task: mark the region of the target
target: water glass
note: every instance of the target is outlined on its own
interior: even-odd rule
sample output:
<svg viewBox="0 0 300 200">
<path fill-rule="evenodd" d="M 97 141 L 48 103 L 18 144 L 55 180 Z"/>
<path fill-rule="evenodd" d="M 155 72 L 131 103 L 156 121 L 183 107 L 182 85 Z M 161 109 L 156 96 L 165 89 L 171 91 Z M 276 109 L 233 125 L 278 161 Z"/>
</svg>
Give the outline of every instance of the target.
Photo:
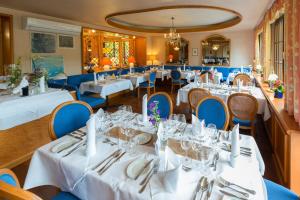
<svg viewBox="0 0 300 200">
<path fill-rule="evenodd" d="M 191 161 L 189 157 L 188 156 L 188 150 L 191 148 L 192 144 L 192 143 L 189 137 L 187 137 L 183 136 L 181 139 L 181 148 L 185 151 L 185 155 L 183 160 L 182 165 L 185 166 L 191 163 L 189 162 Z"/>
<path fill-rule="evenodd" d="M 132 113 L 133 109 L 132 111 L 132 106 L 128 105 L 121 105 L 123 106 L 119 106 L 118 109 L 119 110 L 130 112 Z"/>
<path fill-rule="evenodd" d="M 213 145 L 217 143 L 218 137 L 218 133 L 216 125 L 212 123 L 209 123 L 207 126 L 208 134 L 209 132 L 210 141 L 211 145 Z"/>
<path fill-rule="evenodd" d="M 179 114 L 177 115 L 178 117 L 177 121 L 184 123 L 186 123 L 186 118 L 184 114 Z"/>
</svg>

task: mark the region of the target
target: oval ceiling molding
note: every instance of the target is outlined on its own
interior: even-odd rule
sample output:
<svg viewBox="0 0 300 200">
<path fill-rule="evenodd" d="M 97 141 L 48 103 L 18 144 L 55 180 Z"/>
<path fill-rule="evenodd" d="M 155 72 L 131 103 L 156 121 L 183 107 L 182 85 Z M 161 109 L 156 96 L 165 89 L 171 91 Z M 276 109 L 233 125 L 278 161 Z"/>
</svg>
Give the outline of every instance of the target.
<svg viewBox="0 0 300 200">
<path fill-rule="evenodd" d="M 169 32 L 171 25 L 171 17 L 175 17 L 174 23 L 176 28 L 177 32 L 187 32 L 210 31 L 214 30 L 227 28 L 235 25 L 239 23 L 242 19 L 241 14 L 235 11 L 225 8 L 217 7 L 213 6 L 197 5 L 176 5 L 172 6 L 168 6 L 152 8 L 137 10 L 133 10 L 115 13 L 106 16 L 106 22 L 112 26 L 117 27 L 123 29 L 141 32 L 161 33 L 165 33 Z"/>
</svg>

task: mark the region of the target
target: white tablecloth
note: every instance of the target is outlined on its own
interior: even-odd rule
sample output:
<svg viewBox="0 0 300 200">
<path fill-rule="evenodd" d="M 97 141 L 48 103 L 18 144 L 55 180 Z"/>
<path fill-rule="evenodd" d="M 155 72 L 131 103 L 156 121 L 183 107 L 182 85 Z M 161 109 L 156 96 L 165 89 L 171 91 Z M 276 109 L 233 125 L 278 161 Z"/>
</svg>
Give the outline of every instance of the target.
<svg viewBox="0 0 300 200">
<path fill-rule="evenodd" d="M 271 116 L 270 111 L 268 107 L 267 101 L 265 97 L 260 88 L 254 86 L 251 90 L 251 94 L 257 99 L 258 103 L 258 110 L 257 114 L 263 114 L 264 118 L 265 121 L 269 119 Z M 197 86 L 195 83 L 191 83 L 178 90 L 176 105 L 179 106 L 181 102 L 182 103 L 188 103 L 188 93 L 192 88 L 196 88 L 201 86 Z M 211 85 L 213 86 L 210 90 L 211 94 L 215 96 L 222 98 L 225 103 L 230 95 L 230 94 L 227 89 L 215 88 L 214 87 L 218 85 Z M 204 88 L 208 89 L 204 83 L 203 85 Z"/>
<path fill-rule="evenodd" d="M 89 92 L 99 93 L 102 98 L 106 98 L 107 96 L 121 91 L 128 90 L 128 89 L 133 90 L 133 86 L 130 80 L 126 79 L 114 79 L 112 80 L 106 80 L 102 82 L 99 82 L 95 85 L 93 81 L 85 82 L 81 83 L 80 88 L 80 93 L 83 94 L 83 93 L 88 91 Z"/>
<path fill-rule="evenodd" d="M 0 130 L 4 130 L 35 120 L 50 114 L 55 107 L 64 102 L 73 100 L 73 98 L 68 91 L 64 90 L 53 89 L 49 89 L 46 93 L 29 96 L 25 97 L 21 97 L 17 95 L 10 95 L 0 96 Z"/>
<path fill-rule="evenodd" d="M 162 79 L 162 82 L 166 76 L 167 79 L 171 78 L 170 77 L 170 70 L 157 70 L 156 73 L 156 78 L 158 78 Z"/>
<path fill-rule="evenodd" d="M 195 71 L 181 71 L 181 79 L 186 79 L 188 83 L 190 83 L 192 79 L 193 80 L 195 77 Z"/>
<path fill-rule="evenodd" d="M 106 171 L 103 175 L 99 176 L 92 168 L 118 148 L 117 146 L 113 146 L 103 143 L 103 138 L 97 137 L 97 154 L 89 162 L 85 156 L 85 148 L 83 147 L 77 151 L 66 157 L 64 157 L 60 154 L 49 152 L 54 145 L 63 141 L 74 139 L 68 136 L 65 136 L 40 148 L 33 155 L 23 189 L 28 189 L 43 185 L 53 185 L 70 192 L 84 200 L 95 200 L 99 199 L 112 200 L 119 200 L 151 199 L 150 194 L 155 199 L 173 200 L 190 199 L 199 179 L 202 175 L 200 171 L 196 170 L 185 172 L 180 167 L 179 172 L 182 179 L 185 180 L 183 185 L 176 191 L 171 193 L 166 190 L 164 185 L 161 180 L 159 175 L 154 175 L 150 181 L 151 191 L 148 185 L 143 193 L 139 194 L 140 185 L 138 184 L 144 176 L 141 177 L 136 181 L 129 179 L 126 174 L 126 169 L 129 164 L 140 156 L 145 156 L 141 154 L 134 156 L 126 154 L 114 165 Z M 256 194 L 249 199 L 267 200 L 267 196 L 263 180 L 260 171 L 262 160 L 256 144 L 253 137 L 243 135 L 241 141 L 241 146 L 246 146 L 252 149 L 253 153 L 251 157 L 240 156 L 235 168 L 230 167 L 229 162 L 229 152 L 221 151 L 217 169 L 218 175 L 228 180 L 252 189 L 256 190 Z M 147 153 L 154 157 L 154 148 L 147 146 L 138 146 L 136 150 L 141 153 Z M 217 200 L 221 199 L 219 188 L 215 184 L 211 200 Z"/>
<path fill-rule="evenodd" d="M 139 87 L 139 84 L 148 80 L 148 76 L 145 75 L 140 73 L 135 73 L 137 74 L 130 74 L 122 75 L 122 78 L 127 79 L 129 79 L 135 88 Z"/>
<path fill-rule="evenodd" d="M 4 83 L 0 83 L 0 90 L 6 90 L 8 87 L 9 83 L 5 82 Z"/>
</svg>

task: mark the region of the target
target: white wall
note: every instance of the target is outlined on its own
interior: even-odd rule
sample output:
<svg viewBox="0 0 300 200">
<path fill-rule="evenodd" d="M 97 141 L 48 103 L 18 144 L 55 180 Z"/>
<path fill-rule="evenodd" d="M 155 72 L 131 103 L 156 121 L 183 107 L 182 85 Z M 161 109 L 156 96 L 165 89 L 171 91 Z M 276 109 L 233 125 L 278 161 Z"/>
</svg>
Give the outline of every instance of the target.
<svg viewBox="0 0 300 200">
<path fill-rule="evenodd" d="M 56 21 L 88 27 L 104 30 L 111 31 L 119 32 L 136 35 L 145 36 L 145 34 L 138 33 L 105 27 L 103 27 L 66 20 L 61 19 L 43 15 L 11 9 L 0 7 L 0 13 L 6 14 L 13 15 L 13 30 L 14 56 L 15 62 L 19 56 L 21 57 L 22 69 L 23 72 L 32 72 L 31 65 L 31 59 L 34 54 L 31 53 L 30 32 L 23 29 L 22 21 L 24 17 L 32 17 Z M 56 53 L 50 55 L 62 55 L 64 58 L 64 67 L 65 71 L 68 75 L 77 74 L 81 74 L 81 36 L 74 36 L 74 49 L 63 49 L 57 48 Z M 47 55 L 46 53 L 42 55 Z"/>
<path fill-rule="evenodd" d="M 233 66 L 248 65 L 252 64 L 254 57 L 254 39 L 253 35 L 254 33 L 251 29 L 246 31 L 232 32 L 213 32 L 193 33 L 189 33 L 181 34 L 181 37 L 189 41 L 189 65 L 200 65 L 202 56 L 201 45 L 201 41 L 209 36 L 214 34 L 218 34 L 230 39 L 231 43 L 230 53 L 231 53 L 230 61 L 230 65 Z M 158 57 L 157 64 L 161 63 L 165 63 L 166 54 L 165 43 L 165 39 L 161 36 L 152 36 L 152 45 L 151 50 L 153 53 L 157 53 Z M 192 48 L 198 48 L 198 56 L 192 56 Z"/>
</svg>

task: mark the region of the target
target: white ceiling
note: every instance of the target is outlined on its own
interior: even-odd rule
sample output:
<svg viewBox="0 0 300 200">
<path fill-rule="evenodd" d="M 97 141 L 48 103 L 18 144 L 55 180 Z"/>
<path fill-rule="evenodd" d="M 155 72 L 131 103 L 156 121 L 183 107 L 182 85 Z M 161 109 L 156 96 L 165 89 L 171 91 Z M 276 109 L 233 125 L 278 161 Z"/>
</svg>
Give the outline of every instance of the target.
<svg viewBox="0 0 300 200">
<path fill-rule="evenodd" d="M 170 27 L 171 23 L 172 23 L 171 18 L 172 16 L 175 17 L 174 22 L 174 27 L 186 27 L 202 25 L 207 25 L 219 23 L 232 19 L 236 17 L 236 15 L 232 13 L 220 10 L 216 10 L 201 8 L 202 9 L 196 8 L 186 8 L 184 9 L 178 9 L 160 10 L 142 13 L 129 14 L 115 17 L 114 18 L 121 22 L 125 22 L 131 24 L 143 26 L 164 27 Z"/>
<path fill-rule="evenodd" d="M 242 14 L 242 21 L 236 25 L 226 29 L 229 30 L 240 30 L 253 29 L 259 22 L 268 6 L 274 1 L 272 0 L 192 0 L 113 0 L 0 0 L 0 6 L 42 14 L 91 24 L 102 26 L 110 26 L 105 22 L 105 17 L 109 14 L 123 11 L 141 9 L 164 6 L 177 5 L 203 5 L 216 6 L 230 9 Z M 137 24 L 151 24 L 151 25 L 160 23 L 163 26 L 168 26 L 171 22 L 170 18 L 173 14 L 176 18 L 175 25 L 186 25 L 199 24 L 200 19 L 202 24 L 216 22 L 232 17 L 231 14 L 226 13 L 226 14 L 221 11 L 204 11 L 200 13 L 194 13 L 182 11 L 180 19 L 178 19 L 179 13 L 173 13 L 169 11 L 171 13 L 162 13 L 154 17 L 152 16 L 147 16 L 133 17 L 127 16 L 126 19 Z"/>
</svg>

